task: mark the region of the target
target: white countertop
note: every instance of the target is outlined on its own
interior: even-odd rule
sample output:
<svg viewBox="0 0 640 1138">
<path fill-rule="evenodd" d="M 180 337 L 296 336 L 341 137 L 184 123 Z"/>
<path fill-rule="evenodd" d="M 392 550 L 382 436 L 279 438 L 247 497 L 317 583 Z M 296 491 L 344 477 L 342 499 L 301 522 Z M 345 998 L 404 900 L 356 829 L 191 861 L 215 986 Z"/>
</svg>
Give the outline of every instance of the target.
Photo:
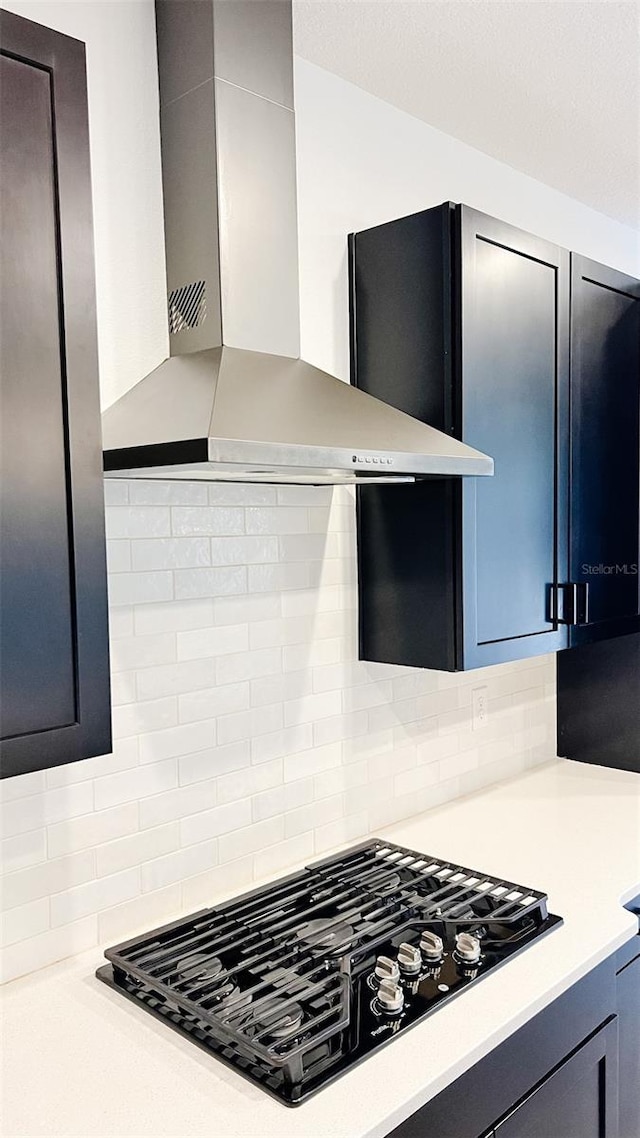
<svg viewBox="0 0 640 1138">
<path fill-rule="evenodd" d="M 419 851 L 458 862 L 548 892 L 550 910 L 563 916 L 565 924 L 370 1058 L 298 1108 L 289 1110 L 95 979 L 93 973 L 101 958 L 98 950 L 10 983 L 4 990 L 2 1135 L 177 1136 L 208 1135 L 215 1138 L 377 1138 L 386 1134 L 631 937 L 638 924 L 621 906 L 640 892 L 640 776 L 560 760 L 531 773 L 389 828 L 385 836 Z"/>
</svg>

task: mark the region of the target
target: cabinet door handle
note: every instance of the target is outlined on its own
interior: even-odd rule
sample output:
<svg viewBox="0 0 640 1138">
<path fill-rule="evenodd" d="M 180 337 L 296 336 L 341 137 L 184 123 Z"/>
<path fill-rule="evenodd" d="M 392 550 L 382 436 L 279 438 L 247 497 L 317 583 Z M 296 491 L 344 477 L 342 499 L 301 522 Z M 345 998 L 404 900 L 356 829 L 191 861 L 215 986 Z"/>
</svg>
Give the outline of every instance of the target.
<svg viewBox="0 0 640 1138">
<path fill-rule="evenodd" d="M 575 619 L 574 623 L 578 625 L 585 625 L 589 623 L 589 582 L 584 582 L 576 585 L 576 602 L 574 611 Z"/>
<path fill-rule="evenodd" d="M 551 586 L 550 593 L 550 622 L 570 626 L 584 625 L 589 623 L 589 583 L 577 582 L 569 582 Z"/>
</svg>

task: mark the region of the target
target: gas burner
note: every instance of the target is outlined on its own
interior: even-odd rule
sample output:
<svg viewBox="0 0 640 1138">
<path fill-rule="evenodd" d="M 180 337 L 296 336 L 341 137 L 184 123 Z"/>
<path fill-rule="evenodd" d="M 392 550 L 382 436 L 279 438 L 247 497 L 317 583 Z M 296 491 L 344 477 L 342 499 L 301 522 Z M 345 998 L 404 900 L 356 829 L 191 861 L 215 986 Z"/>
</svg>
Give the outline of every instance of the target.
<svg viewBox="0 0 640 1138">
<path fill-rule="evenodd" d="M 375 891 L 378 895 L 385 896 L 398 890 L 401 885 L 401 877 L 395 873 L 388 877 L 375 887 Z"/>
<path fill-rule="evenodd" d="M 251 1019 L 250 1034 L 257 1034 L 269 1029 L 265 1033 L 270 1039 L 279 1040 L 287 1039 L 297 1034 L 304 1020 L 304 1011 L 300 1004 L 291 1002 L 283 997 L 276 997 L 267 1004 L 257 1009 Z"/>
<path fill-rule="evenodd" d="M 306 923 L 296 930 L 296 936 L 314 951 L 326 955 L 336 955 L 352 943 L 356 935 L 355 928 L 346 922 L 336 923 L 335 919 L 321 918 Z"/>
<path fill-rule="evenodd" d="M 205 954 L 195 954 L 179 959 L 176 966 L 179 981 L 188 982 L 208 982 L 216 980 L 223 968 L 222 962 L 218 957 Z"/>
<path fill-rule="evenodd" d="M 224 1009 L 226 1010 L 232 1007 L 239 1009 L 250 1004 L 253 998 L 251 994 L 243 991 L 233 981 L 228 981 L 215 990 L 212 996 L 213 1003 L 211 1008 L 217 1010 Z"/>
</svg>

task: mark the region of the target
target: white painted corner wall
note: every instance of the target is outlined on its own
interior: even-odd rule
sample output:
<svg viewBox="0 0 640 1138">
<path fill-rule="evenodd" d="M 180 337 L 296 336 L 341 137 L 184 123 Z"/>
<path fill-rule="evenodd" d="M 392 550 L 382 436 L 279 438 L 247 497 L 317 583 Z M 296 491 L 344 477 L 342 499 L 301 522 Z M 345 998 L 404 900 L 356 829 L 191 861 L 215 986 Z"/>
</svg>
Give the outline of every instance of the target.
<svg viewBox="0 0 640 1138">
<path fill-rule="evenodd" d="M 346 490 L 106 483 L 115 744 L 113 754 L 1 783 L 3 976 L 7 980 L 80 950 L 113 942 L 381 827 L 555 755 L 555 668 L 552 656 L 458 676 L 358 663 L 356 659 L 355 533 L 353 499 Z M 425 125 L 305 61 L 296 61 L 303 351 L 307 360 L 348 378 L 346 233 L 447 199 L 460 200 L 625 270 L 640 273 L 637 234 Z M 87 41 L 102 397 L 105 406 L 166 356 L 165 295 L 152 0 L 5 1 L 5 6 Z M 489 725 L 473 732 L 471 692 L 480 683 L 488 686 Z"/>
</svg>

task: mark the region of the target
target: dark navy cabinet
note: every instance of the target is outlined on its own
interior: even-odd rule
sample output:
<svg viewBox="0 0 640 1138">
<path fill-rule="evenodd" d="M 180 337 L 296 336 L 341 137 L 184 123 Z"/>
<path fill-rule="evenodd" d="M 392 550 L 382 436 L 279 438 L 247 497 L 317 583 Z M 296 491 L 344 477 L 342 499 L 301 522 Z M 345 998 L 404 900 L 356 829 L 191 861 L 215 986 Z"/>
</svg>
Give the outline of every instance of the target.
<svg viewBox="0 0 640 1138">
<path fill-rule="evenodd" d="M 0 164 L 2 280 L 0 320 L 1 435 L 0 456 L 0 772 L 5 777 L 106 752 L 111 745 L 103 491 L 99 404 L 90 176 L 84 44 L 4 11 L 0 15 Z"/>
<path fill-rule="evenodd" d="M 367 487 L 358 497 L 360 655 L 365 659 L 447 670 L 468 669 L 563 649 L 590 634 L 591 624 L 611 636 L 627 630 L 637 611 L 638 483 L 638 284 L 573 256 L 565 250 L 462 205 L 445 204 L 350 237 L 352 380 L 357 386 L 492 455 L 496 474 L 487 479 L 435 479 L 404 487 Z M 622 558 L 629 568 L 600 585 L 581 565 Z"/>
<path fill-rule="evenodd" d="M 571 646 L 577 646 L 640 629 L 639 523 L 640 509 L 640 282 L 579 256 L 572 255 L 571 360 L 570 581 L 575 582 L 578 605 L 577 622 L 571 630 Z"/>
</svg>

